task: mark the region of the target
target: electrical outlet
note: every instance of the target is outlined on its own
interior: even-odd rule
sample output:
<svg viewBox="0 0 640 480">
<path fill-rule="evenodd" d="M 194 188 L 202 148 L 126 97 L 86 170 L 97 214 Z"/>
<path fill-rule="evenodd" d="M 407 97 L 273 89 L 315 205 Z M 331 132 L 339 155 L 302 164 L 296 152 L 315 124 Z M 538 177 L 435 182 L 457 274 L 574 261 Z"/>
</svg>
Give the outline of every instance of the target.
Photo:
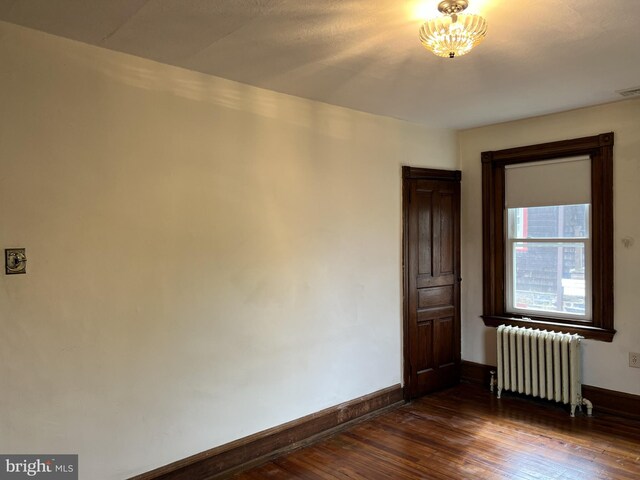
<svg viewBox="0 0 640 480">
<path fill-rule="evenodd" d="M 640 353 L 634 352 L 630 352 L 629 355 L 629 366 L 632 367 L 636 368 L 640 368 Z"/>
</svg>

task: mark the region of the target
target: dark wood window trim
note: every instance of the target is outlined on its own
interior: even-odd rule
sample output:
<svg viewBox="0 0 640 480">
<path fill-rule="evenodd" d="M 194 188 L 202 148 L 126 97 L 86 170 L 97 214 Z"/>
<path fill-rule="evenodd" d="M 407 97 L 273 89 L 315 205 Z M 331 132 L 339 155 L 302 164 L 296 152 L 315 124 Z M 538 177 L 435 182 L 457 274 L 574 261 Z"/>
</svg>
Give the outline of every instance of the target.
<svg viewBox="0 0 640 480">
<path fill-rule="evenodd" d="M 482 153 L 483 249 L 483 318 L 485 325 L 494 327 L 503 324 L 544 329 L 555 329 L 582 335 L 587 338 L 611 342 L 615 333 L 613 311 L 613 155 L 614 133 L 610 132 L 594 136 Z M 505 218 L 504 213 L 505 197 L 505 166 L 509 165 L 584 155 L 591 157 L 592 230 L 592 321 L 588 322 L 529 315 L 525 318 L 507 313 L 505 306 Z"/>
</svg>

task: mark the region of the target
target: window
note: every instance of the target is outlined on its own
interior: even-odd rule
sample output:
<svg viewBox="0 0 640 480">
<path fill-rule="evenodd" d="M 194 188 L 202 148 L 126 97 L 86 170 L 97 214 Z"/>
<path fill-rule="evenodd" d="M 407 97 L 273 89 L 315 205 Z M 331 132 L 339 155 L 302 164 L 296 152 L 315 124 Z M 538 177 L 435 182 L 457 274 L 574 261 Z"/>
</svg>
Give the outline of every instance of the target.
<svg viewBox="0 0 640 480">
<path fill-rule="evenodd" d="M 610 342 L 615 332 L 613 328 L 613 250 L 612 170 L 613 132 L 592 137 L 483 153 L 483 255 L 484 273 L 483 320 L 489 327 L 505 324 L 560 330 Z"/>
<path fill-rule="evenodd" d="M 511 208 L 507 210 L 506 286 L 506 312 L 523 315 L 543 315 L 550 314 L 560 318 L 587 321 L 591 320 L 590 271 L 591 260 L 589 230 L 589 204 L 539 207 Z"/>
</svg>

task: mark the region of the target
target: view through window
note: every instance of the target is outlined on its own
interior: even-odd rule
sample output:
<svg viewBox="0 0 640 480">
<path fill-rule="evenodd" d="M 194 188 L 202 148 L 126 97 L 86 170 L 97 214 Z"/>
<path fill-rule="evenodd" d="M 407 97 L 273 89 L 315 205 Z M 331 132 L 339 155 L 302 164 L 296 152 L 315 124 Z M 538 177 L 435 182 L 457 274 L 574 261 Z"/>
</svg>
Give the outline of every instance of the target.
<svg viewBox="0 0 640 480">
<path fill-rule="evenodd" d="M 590 283 L 589 204 L 582 204 L 508 209 L 507 213 L 508 217 L 507 308 L 515 313 L 546 313 L 553 312 L 555 316 L 589 320 L 591 315 L 589 287 Z"/>
</svg>

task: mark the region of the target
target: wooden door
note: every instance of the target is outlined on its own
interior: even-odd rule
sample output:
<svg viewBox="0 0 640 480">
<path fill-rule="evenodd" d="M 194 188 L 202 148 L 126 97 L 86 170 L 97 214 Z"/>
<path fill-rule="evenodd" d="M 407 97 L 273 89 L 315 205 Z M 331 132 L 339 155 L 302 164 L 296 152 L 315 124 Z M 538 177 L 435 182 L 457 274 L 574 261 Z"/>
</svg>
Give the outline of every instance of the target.
<svg viewBox="0 0 640 480">
<path fill-rule="evenodd" d="M 444 171 L 403 167 L 404 257 L 404 364 L 405 396 L 408 400 L 455 384 L 459 382 L 460 362 L 460 171 Z"/>
</svg>

